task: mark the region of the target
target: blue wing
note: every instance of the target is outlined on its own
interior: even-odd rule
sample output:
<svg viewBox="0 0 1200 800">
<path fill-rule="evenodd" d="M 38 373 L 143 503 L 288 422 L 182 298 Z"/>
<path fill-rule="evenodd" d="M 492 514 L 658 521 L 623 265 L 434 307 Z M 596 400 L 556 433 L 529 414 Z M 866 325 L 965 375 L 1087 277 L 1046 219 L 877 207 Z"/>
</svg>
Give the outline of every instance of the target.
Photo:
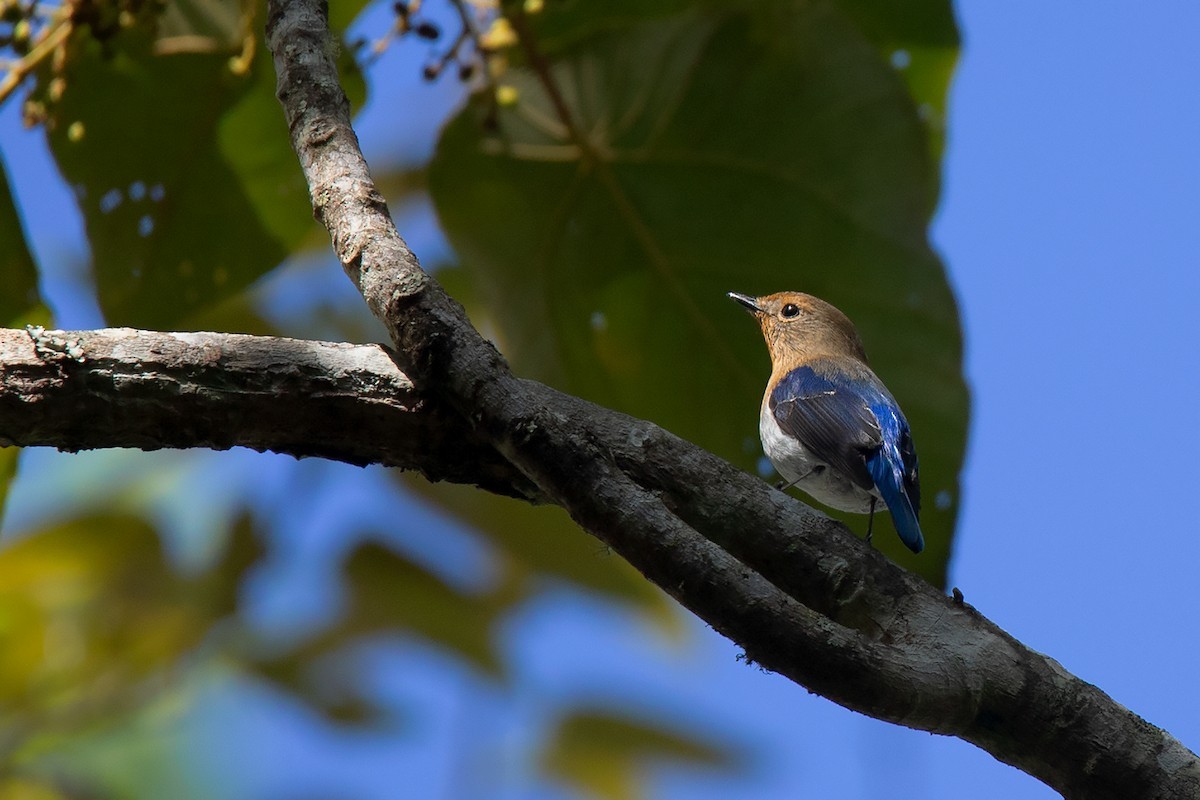
<svg viewBox="0 0 1200 800">
<path fill-rule="evenodd" d="M 872 410 L 880 422 L 883 433 L 883 442 L 880 448 L 866 458 L 866 464 L 880 493 L 888 508 L 899 536 L 908 548 L 919 554 L 925 546 L 919 523 L 920 495 L 917 459 L 907 421 L 893 401 L 890 405 L 873 406 Z"/>
<path fill-rule="evenodd" d="M 888 508 L 901 539 L 913 552 L 920 552 L 924 544 L 918 520 L 920 499 L 917 459 L 908 424 L 895 400 L 875 375 L 864 365 L 846 365 L 819 358 L 806 366 L 793 369 L 780 381 L 769 398 L 769 407 L 781 428 L 796 439 L 812 454 L 865 490 L 877 489 Z"/>
<path fill-rule="evenodd" d="M 796 439 L 814 456 L 865 490 L 872 490 L 876 484 L 866 464 L 866 456 L 879 449 L 883 441 L 880 425 L 858 387 L 847 376 L 822 374 L 810 365 L 790 370 L 776 386 L 769 399 L 770 409 L 782 430 Z"/>
</svg>

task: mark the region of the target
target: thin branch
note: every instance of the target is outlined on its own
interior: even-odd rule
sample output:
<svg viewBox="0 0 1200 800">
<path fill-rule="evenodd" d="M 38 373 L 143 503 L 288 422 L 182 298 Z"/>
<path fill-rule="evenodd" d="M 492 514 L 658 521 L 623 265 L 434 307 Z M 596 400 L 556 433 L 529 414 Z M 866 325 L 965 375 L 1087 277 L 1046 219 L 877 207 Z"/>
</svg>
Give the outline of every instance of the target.
<svg viewBox="0 0 1200 800">
<path fill-rule="evenodd" d="M 74 29 L 74 21 L 65 10 L 59 9 L 39 33 L 31 50 L 8 67 L 8 73 L 0 81 L 0 106 L 20 86 L 23 81 L 60 47 L 64 44 Z"/>
</svg>

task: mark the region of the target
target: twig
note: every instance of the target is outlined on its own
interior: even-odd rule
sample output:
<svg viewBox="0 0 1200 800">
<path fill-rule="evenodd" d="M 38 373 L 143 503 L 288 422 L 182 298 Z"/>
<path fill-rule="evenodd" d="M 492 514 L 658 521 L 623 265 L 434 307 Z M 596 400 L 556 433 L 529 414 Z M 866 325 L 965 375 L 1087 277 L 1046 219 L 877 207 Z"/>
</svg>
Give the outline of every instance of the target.
<svg viewBox="0 0 1200 800">
<path fill-rule="evenodd" d="M 24 80 L 35 69 L 62 44 L 66 41 L 74 29 L 74 23 L 68 14 L 58 20 L 50 23 L 39 33 L 37 41 L 30 51 L 9 68 L 8 73 L 0 83 L 0 104 L 4 103 L 11 94 Z"/>
</svg>

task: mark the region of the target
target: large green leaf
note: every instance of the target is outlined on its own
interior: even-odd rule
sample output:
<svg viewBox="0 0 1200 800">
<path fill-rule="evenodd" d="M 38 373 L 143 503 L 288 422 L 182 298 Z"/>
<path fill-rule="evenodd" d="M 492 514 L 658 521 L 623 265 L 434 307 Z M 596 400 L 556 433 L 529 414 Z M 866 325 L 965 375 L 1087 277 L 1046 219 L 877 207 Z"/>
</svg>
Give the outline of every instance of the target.
<svg viewBox="0 0 1200 800">
<path fill-rule="evenodd" d="M 928 129 L 933 155 L 939 158 L 944 140 L 945 106 L 949 83 L 958 56 L 958 33 L 951 5 L 943 0 L 911 0 L 902 4 L 888 0 L 836 0 L 841 7 L 903 77 L 917 107 L 918 113 Z"/>
<path fill-rule="evenodd" d="M 829 0 L 844 12 L 904 78 L 922 117 L 929 129 L 936 154 L 941 150 L 946 91 L 958 52 L 958 36 L 952 8 L 945 0 L 912 0 L 903 4 L 891 0 Z M 562 55 L 579 41 L 604 32 L 625 29 L 635 24 L 695 9 L 711 13 L 721 10 L 748 9 L 761 3 L 757 0 L 661 0 L 649 3 L 642 0 L 617 0 L 601 4 L 578 0 L 562 0 L 554 4 L 550 13 L 531 15 L 526 19 L 537 37 L 541 52 L 548 55 Z M 519 63 L 525 63 L 524 54 L 515 48 L 510 54 Z"/>
<path fill-rule="evenodd" d="M 936 148 L 905 82 L 885 57 L 879 41 L 903 42 L 903 31 L 880 31 L 890 17 L 876 14 L 871 33 L 835 3 L 761 3 L 743 11 L 696 9 L 670 18 L 643 21 L 586 38 L 552 60 L 549 76 L 568 109 L 575 134 L 562 122 L 540 76 L 527 69 L 512 70 L 501 79 L 518 89 L 517 105 L 502 109 L 498 134 L 481 125 L 489 101 L 481 97 L 446 127 L 430 172 L 430 191 L 470 286 L 462 295 L 477 322 L 491 333 L 521 372 L 591 399 L 650 419 L 752 470 L 760 459 L 756 415 L 769 368 L 764 345 L 751 320 L 724 296 L 729 289 L 760 294 L 792 288 L 823 296 L 857 321 L 877 370 L 907 409 L 922 461 L 927 552 L 915 558 L 890 534 L 875 539 L 891 557 L 943 584 L 958 503 L 958 480 L 967 423 L 967 394 L 960 372 L 961 344 L 956 307 L 941 265 L 927 243 L 926 228 L 937 194 Z M 850 523 L 863 531 L 864 517 Z"/>
<path fill-rule="evenodd" d="M 84 214 L 101 304 L 110 323 L 175 328 L 194 313 L 236 292 L 278 264 L 314 229 L 305 184 L 291 148 L 283 115 L 274 96 L 276 76 L 262 38 L 245 38 L 262 23 L 248 13 L 258 5 L 230 0 L 177 0 L 168 4 L 161 17 L 130 26 L 102 42 L 80 32 L 65 71 L 61 100 L 42 93 L 49 117 L 47 128 L 51 149 Z M 362 86 L 351 76 L 351 88 Z"/>
<path fill-rule="evenodd" d="M 717 7 L 721 2 L 730 7 L 747 4 L 756 0 L 657 0 L 653 3 L 642 0 L 610 0 L 604 3 L 597 3 L 586 0 L 556 0 L 545 13 L 530 14 L 525 19 L 536 35 L 540 53 L 553 56 L 564 54 L 581 41 L 593 36 L 612 31 L 621 31 L 639 23 L 671 16 L 699 6 Z M 520 63 L 524 60 L 519 48 L 512 53 Z"/>
</svg>

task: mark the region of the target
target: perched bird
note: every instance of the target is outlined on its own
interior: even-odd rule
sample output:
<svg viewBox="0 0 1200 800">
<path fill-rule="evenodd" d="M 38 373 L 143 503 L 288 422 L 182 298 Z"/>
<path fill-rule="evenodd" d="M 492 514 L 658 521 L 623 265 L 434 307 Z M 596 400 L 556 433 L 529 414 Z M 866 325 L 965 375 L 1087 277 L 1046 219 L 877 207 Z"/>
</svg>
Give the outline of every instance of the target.
<svg viewBox="0 0 1200 800">
<path fill-rule="evenodd" d="M 760 411 L 760 435 L 766 455 L 783 478 L 826 505 L 842 511 L 871 514 L 867 536 L 869 542 L 877 502 L 886 504 L 902 542 L 915 553 L 925 546 L 918 519 L 920 503 L 917 459 L 908 423 L 894 398 L 868 365 L 862 343 L 851 321 L 834 306 L 813 296 L 795 292 L 784 292 L 756 298 L 731 291 L 728 296 L 745 306 L 757 318 L 770 352 L 773 368 Z"/>
</svg>

